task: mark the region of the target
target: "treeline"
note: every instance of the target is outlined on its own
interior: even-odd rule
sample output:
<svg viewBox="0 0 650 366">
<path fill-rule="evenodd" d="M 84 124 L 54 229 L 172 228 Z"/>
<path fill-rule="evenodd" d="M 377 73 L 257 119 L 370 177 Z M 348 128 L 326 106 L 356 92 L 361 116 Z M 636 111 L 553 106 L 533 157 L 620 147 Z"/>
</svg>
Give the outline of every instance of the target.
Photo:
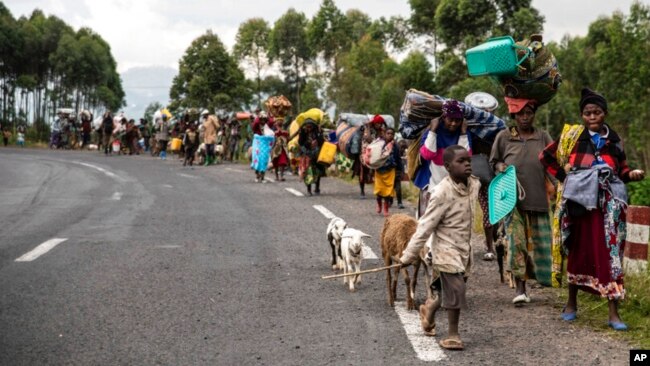
<svg viewBox="0 0 650 366">
<path fill-rule="evenodd" d="M 503 94 L 498 84 L 489 77 L 469 78 L 463 52 L 491 37 L 509 34 L 518 41 L 543 31 L 544 18 L 531 4 L 531 0 L 409 0 L 412 14 L 407 18 L 397 17 L 372 19 L 360 10 L 340 11 L 333 0 L 323 0 L 317 13 L 311 19 L 291 8 L 272 25 L 262 18 L 248 19 L 240 25 L 232 55 L 227 52 L 216 34 L 209 32 L 194 41 L 181 61 L 171 92 L 172 107 L 207 106 L 211 108 L 235 109 L 259 105 L 268 95 L 283 94 L 292 99 L 295 114 L 312 107 L 327 108 L 336 106 L 337 112 L 381 113 L 397 115 L 406 89 L 413 88 L 461 100 L 470 92 L 478 90 L 488 91 L 503 101 Z M 580 122 L 578 103 L 581 87 L 588 86 L 603 93 L 610 102 L 609 122 L 623 135 L 630 161 L 638 166 L 650 167 L 650 150 L 646 142 L 650 136 L 649 109 L 646 104 L 650 97 L 650 7 L 635 1 L 627 15 L 618 13 L 595 20 L 590 26 L 587 36 L 566 38 L 561 43 L 547 42 L 557 58 L 563 82 L 555 99 L 538 110 L 537 123 L 557 137 L 563 124 Z M 407 53 L 401 62 L 397 62 L 391 54 Z M 507 117 L 507 109 L 503 103 L 497 113 Z M 243 69 L 253 78 L 245 79 Z"/>
<path fill-rule="evenodd" d="M 61 19 L 55 16 L 45 16 L 42 11 L 36 10 L 28 17 L 22 17 L 15 19 L 4 3 L 0 2 L 0 86 L 2 93 L 0 100 L 0 117 L 4 123 L 17 123 L 34 124 L 39 138 L 46 139 L 50 120 L 57 108 L 65 108 L 97 110 L 106 108 L 117 109 L 124 105 L 124 94 L 116 63 L 106 42 L 89 28 L 81 28 L 76 32 Z"/>
</svg>

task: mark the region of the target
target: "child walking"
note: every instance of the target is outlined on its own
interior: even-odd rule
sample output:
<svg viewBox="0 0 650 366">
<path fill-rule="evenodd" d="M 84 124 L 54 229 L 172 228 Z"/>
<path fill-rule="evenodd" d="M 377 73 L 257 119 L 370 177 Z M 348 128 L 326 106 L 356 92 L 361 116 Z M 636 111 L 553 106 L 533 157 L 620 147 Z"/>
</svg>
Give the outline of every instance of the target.
<svg viewBox="0 0 650 366">
<path fill-rule="evenodd" d="M 395 131 L 391 128 L 386 128 L 384 135 L 384 139 L 387 146 L 391 149 L 389 157 L 385 164 L 375 171 L 374 182 L 374 192 L 377 202 L 377 213 L 381 215 L 383 207 L 383 213 L 386 218 L 389 214 L 389 208 L 392 204 L 395 193 L 395 185 L 397 173 L 403 171 L 403 166 L 400 154 L 400 148 L 393 143 Z"/>
<path fill-rule="evenodd" d="M 470 272 L 472 257 L 472 249 L 470 243 L 472 228 L 473 208 L 477 199 L 480 181 L 472 175 L 470 155 L 466 149 L 459 145 L 452 145 L 445 150 L 443 156 L 444 166 L 449 175 L 442 180 L 431 195 L 424 215 L 419 218 L 417 229 L 400 259 L 403 265 L 411 264 L 419 255 L 420 251 L 432 235 L 432 257 L 434 274 L 439 273 L 441 284 L 441 296 L 435 291 L 433 298 L 428 298 L 424 304 L 420 306 L 420 318 L 422 327 L 426 335 L 435 336 L 435 313 L 441 306 L 447 310 L 449 327 L 447 337 L 441 340 L 440 344 L 443 348 L 453 350 L 462 350 L 464 346 L 458 330 L 460 312 L 467 309 L 466 296 L 466 282 Z"/>
</svg>

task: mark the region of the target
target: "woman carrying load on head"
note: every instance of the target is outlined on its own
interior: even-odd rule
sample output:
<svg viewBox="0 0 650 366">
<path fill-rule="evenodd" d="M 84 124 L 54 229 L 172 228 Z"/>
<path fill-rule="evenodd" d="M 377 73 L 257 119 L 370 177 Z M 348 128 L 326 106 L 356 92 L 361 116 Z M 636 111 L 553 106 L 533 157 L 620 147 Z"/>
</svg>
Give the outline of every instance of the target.
<svg viewBox="0 0 650 366">
<path fill-rule="evenodd" d="M 313 120 L 308 118 L 304 122 L 299 131 L 299 142 L 301 158 L 300 159 L 300 175 L 304 182 L 307 188 L 308 194 L 312 196 L 312 183 L 315 187 L 314 194 L 320 195 L 320 178 L 325 175 L 325 167 L 317 162 L 321 147 L 325 141 L 320 126 Z"/>
<path fill-rule="evenodd" d="M 512 165 L 516 167 L 517 179 L 524 192 L 518 192 L 520 198 L 514 210 L 505 220 L 508 243 L 507 265 L 516 282 L 516 294 L 512 302 L 518 306 L 531 301 L 526 289 L 526 280 L 533 279 L 543 285 L 549 286 L 551 282 L 551 235 L 548 198 L 546 188 L 546 173 L 538 157 L 540 153 L 552 140 L 548 133 L 534 126 L 534 119 L 537 108 L 535 101 L 524 99 L 516 99 L 505 97 L 509 110 L 517 125 L 498 133 L 491 153 L 490 162 L 497 174 L 505 171 L 506 167 Z"/>
<path fill-rule="evenodd" d="M 583 125 L 565 126 L 561 137 L 546 148 L 538 157 L 550 173 L 563 183 L 556 214 L 558 226 L 554 225 L 554 246 L 561 246 L 563 254 L 568 254 L 567 266 L 569 295 L 567 303 L 561 314 L 562 320 L 571 321 L 576 318 L 578 288 L 608 299 L 609 311 L 609 326 L 618 331 L 628 330 L 618 313 L 618 301 L 624 298 L 623 273 L 622 262 L 626 229 L 625 224 L 627 200 L 624 182 L 643 180 L 645 173 L 641 170 L 632 170 L 628 167 L 620 136 L 605 121 L 608 111 L 606 98 L 590 89 L 583 88 L 579 104 Z M 554 255 L 554 275 L 561 272 L 561 267 L 556 271 Z"/>
<path fill-rule="evenodd" d="M 467 133 L 467 123 L 465 122 L 463 112 L 457 100 L 449 99 L 443 103 L 442 110 L 442 117 L 431 120 L 429 128 L 422 136 L 420 143 L 420 157 L 423 163 L 416 173 L 414 183 L 420 190 L 420 195 L 418 205 L 418 216 L 423 214 L 428 202 L 429 193 L 433 190 L 436 185 L 442 181 L 448 174 L 444 167 L 443 156 L 444 150 L 449 146 L 456 145 L 460 145 L 471 152 L 470 143 Z"/>
</svg>

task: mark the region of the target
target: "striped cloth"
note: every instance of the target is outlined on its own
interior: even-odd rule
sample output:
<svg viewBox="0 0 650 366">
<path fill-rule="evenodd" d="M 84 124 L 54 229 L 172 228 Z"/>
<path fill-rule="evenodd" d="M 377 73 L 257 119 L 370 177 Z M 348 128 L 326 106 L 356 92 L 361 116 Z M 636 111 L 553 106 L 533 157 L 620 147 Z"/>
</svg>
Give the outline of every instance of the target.
<svg viewBox="0 0 650 366">
<path fill-rule="evenodd" d="M 518 210 L 520 209 L 515 209 L 511 215 L 506 219 L 507 235 L 509 248 L 508 250 L 507 261 L 509 268 L 516 278 L 523 280 L 534 279 L 539 283 L 546 286 L 551 286 L 551 274 L 552 270 L 551 249 L 551 233 L 550 218 L 548 213 Z"/>
</svg>

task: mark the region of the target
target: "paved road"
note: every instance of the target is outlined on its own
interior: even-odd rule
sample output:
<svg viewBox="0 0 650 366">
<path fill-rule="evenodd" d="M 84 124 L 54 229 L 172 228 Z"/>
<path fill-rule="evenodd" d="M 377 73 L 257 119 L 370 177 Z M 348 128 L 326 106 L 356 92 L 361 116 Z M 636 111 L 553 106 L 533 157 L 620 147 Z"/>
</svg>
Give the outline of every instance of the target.
<svg viewBox="0 0 650 366">
<path fill-rule="evenodd" d="M 174 159 L 163 162 L 147 156 L 104 156 L 95 152 L 77 152 L 1 149 L 0 154 L 0 365 L 242 365 L 419 364 L 432 359 L 441 364 L 627 364 L 629 346 L 598 333 L 561 323 L 551 295 L 547 291 L 533 290 L 533 303 L 521 310 L 511 307 L 512 291 L 499 284 L 495 263 L 479 262 L 468 288 L 469 311 L 461 316 L 461 329 L 466 345 L 466 352 L 440 352 L 435 339 L 419 335 L 416 313 L 387 306 L 384 274 L 366 275 L 356 293 L 349 293 L 340 280 L 322 281 L 319 276 L 331 273 L 324 231 L 329 220 L 312 206 L 321 205 L 374 237 L 369 242 L 375 254 L 380 255 L 378 238 L 383 218 L 373 214 L 373 200 L 359 200 L 354 185 L 325 178 L 320 197 L 298 197 L 285 189 L 305 190 L 294 176 L 283 182 L 258 184 L 244 165 L 225 164 L 218 167 L 187 169 Z M 32 261 L 15 261 L 52 238 L 66 239 Z M 445 334 L 446 317 L 443 311 L 438 315 L 439 333 Z M 364 268 L 380 265 L 379 259 L 367 259 Z M 482 255 L 481 244 L 476 241 L 477 255 Z"/>
</svg>

